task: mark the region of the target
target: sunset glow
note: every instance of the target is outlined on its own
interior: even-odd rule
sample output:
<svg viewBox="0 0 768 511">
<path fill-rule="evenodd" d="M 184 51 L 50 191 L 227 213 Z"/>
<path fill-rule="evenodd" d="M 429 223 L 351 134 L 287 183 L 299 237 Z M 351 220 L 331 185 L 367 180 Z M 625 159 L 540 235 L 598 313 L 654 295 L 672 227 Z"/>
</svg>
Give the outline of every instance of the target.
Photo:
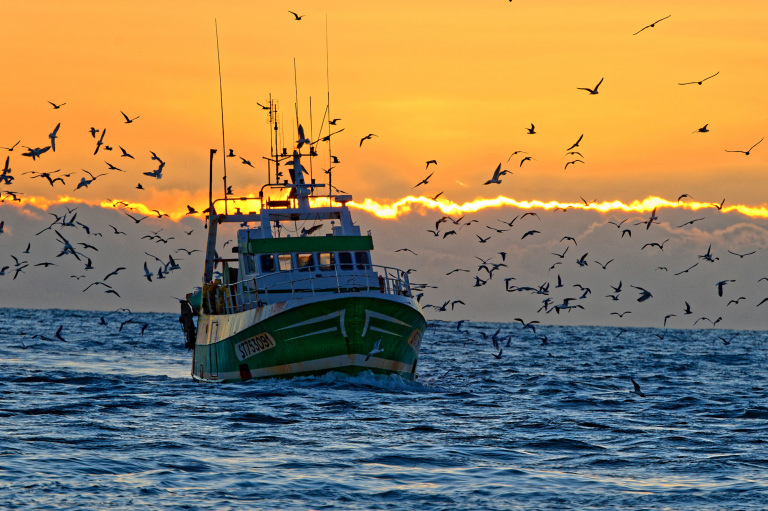
<svg viewBox="0 0 768 511">
<path fill-rule="evenodd" d="M 684 202 L 672 201 L 657 197 L 650 197 L 627 204 L 617 200 L 611 201 L 584 203 L 535 200 L 521 200 L 500 196 L 493 199 L 478 199 L 460 204 L 444 200 L 435 200 L 424 197 L 407 196 L 396 201 L 384 203 L 368 198 L 359 202 L 353 201 L 347 203 L 350 208 L 364 211 L 382 219 L 393 220 L 415 211 L 424 210 L 437 211 L 446 215 L 461 215 L 478 212 L 487 209 L 512 208 L 522 210 L 583 210 L 604 213 L 620 212 L 631 213 L 647 213 L 659 208 L 679 209 L 695 211 L 710 208 L 721 213 L 737 213 L 752 218 L 768 218 L 768 206 L 726 205 L 693 201 Z M 186 207 L 180 207 L 170 210 L 158 210 L 140 202 L 129 202 L 116 199 L 98 201 L 66 196 L 61 196 L 55 199 L 42 196 L 20 197 L 18 201 L 9 201 L 9 204 L 20 206 L 30 205 L 45 211 L 54 206 L 81 204 L 106 208 L 122 208 L 132 210 L 147 216 L 156 216 L 160 213 L 175 221 L 190 215 Z M 247 198 L 229 199 L 234 208 L 242 207 L 243 212 L 259 212 L 259 198 Z M 312 200 L 313 206 L 326 206 L 330 203 L 326 197 L 319 197 Z M 192 215 L 202 218 L 204 213 L 199 212 Z M 218 213 L 224 213 L 223 206 L 219 206 Z"/>
<path fill-rule="evenodd" d="M 610 201 L 595 203 L 581 203 L 534 200 L 518 200 L 501 196 L 494 199 L 479 199 L 461 204 L 454 203 L 443 200 L 435 201 L 429 198 L 409 196 L 394 202 L 382 204 L 371 199 L 349 203 L 350 207 L 366 211 L 380 218 L 395 219 L 412 211 L 416 206 L 431 210 L 437 210 L 447 215 L 459 215 L 477 212 L 484 209 L 508 207 L 525 210 L 551 210 L 562 209 L 591 210 L 606 213 L 618 211 L 630 213 L 646 213 L 658 208 L 667 208 L 686 209 L 694 211 L 719 206 L 711 203 L 670 201 L 657 197 L 650 197 L 627 204 L 617 201 Z M 723 213 L 736 212 L 749 217 L 768 218 L 768 209 L 767 205 L 757 206 L 736 205 L 724 206 L 719 210 Z"/>
</svg>

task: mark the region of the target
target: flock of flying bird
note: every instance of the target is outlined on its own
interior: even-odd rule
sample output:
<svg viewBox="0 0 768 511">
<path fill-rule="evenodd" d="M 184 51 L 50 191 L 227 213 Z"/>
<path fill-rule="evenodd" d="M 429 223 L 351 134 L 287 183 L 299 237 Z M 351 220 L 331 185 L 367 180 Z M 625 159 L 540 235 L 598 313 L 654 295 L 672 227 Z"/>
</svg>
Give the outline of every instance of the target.
<svg viewBox="0 0 768 511">
<path fill-rule="evenodd" d="M 11 247 L 10 261 L 0 264 L 0 276 L 14 280 L 21 279 L 30 271 L 55 271 L 60 268 L 71 273 L 69 277 L 81 293 L 93 293 L 100 290 L 114 300 L 122 299 L 116 280 L 142 278 L 149 282 L 165 279 L 181 268 L 180 261 L 201 249 L 176 246 L 182 241 L 163 233 L 163 227 L 140 229 L 144 221 L 152 218 L 155 226 L 169 215 L 155 208 L 152 215 L 143 215 L 135 211 L 127 201 L 111 200 L 111 205 L 125 217 L 124 226 L 116 221 L 99 226 L 101 218 L 84 219 L 78 207 L 62 206 L 64 210 L 47 212 L 53 218 L 38 231 L 30 234 L 26 246 Z M 141 268 L 129 268 L 117 265 L 108 266 L 110 256 L 102 256 L 100 249 L 105 244 L 113 249 L 125 242 L 144 248 L 145 259 Z M 48 152 L 56 152 L 61 126 L 60 121 L 48 136 L 48 144 L 21 146 L 25 149 L 12 165 L 36 166 L 45 165 Z M 22 141 L 0 148 L 8 151 L 0 181 L 5 187 L 0 194 L 0 202 L 11 201 L 21 202 L 24 193 L 16 189 L 17 181 L 11 165 L 11 156 Z M 17 174 L 21 176 L 30 175 L 30 179 L 46 179 L 51 187 L 66 186 L 65 180 L 77 173 L 57 171 L 28 170 Z M 96 173 L 83 169 L 84 175 L 70 193 L 90 185 L 99 178 L 113 172 L 130 173 L 105 160 L 106 172 Z M 80 136 L 94 140 L 94 156 L 103 151 L 113 151 L 106 139 L 107 129 L 91 128 Z M 154 179 L 161 179 L 165 163 L 155 152 L 150 151 L 150 162 L 156 162 L 157 168 L 140 173 Z M 55 252 L 41 253 L 33 249 L 37 246 L 50 246 L 53 239 L 60 245 Z M 48 340 L 64 341 L 60 327 L 54 336 L 36 335 L 32 337 Z M 129 319 L 120 323 L 120 329 L 131 323 L 139 324 L 142 336 L 148 324 Z M 133 124 L 140 116 L 129 116 L 121 111 L 124 124 Z M 124 147 L 119 146 L 121 159 L 136 160 Z M 0 224 L 0 241 L 8 226 L 3 220 Z M 67 103 L 55 104 L 48 101 L 57 111 Z M 189 215 L 198 212 L 188 205 Z M 183 230 L 190 237 L 195 229 Z M 153 254 L 163 250 L 164 257 Z M 124 306 L 117 311 L 130 312 Z M 100 324 L 107 325 L 103 316 Z M 144 189 L 140 182 L 136 189 Z"/>
<path fill-rule="evenodd" d="M 590 249 L 578 247 L 576 238 L 565 235 L 560 239 L 561 249 L 550 254 L 554 257 L 547 271 L 547 281 L 537 284 L 518 284 L 515 277 L 504 277 L 503 282 L 505 292 L 529 294 L 540 301 L 538 312 L 544 314 L 569 312 L 583 308 L 594 289 L 581 283 L 564 284 L 560 271 L 570 262 L 577 267 L 584 267 L 592 263 L 604 270 L 615 260 L 600 261 L 589 257 Z M 537 212 L 528 211 L 509 220 L 498 219 L 499 225 L 477 226 L 481 232 L 471 228 L 479 220 L 442 216 L 426 231 L 441 241 L 454 236 L 460 236 L 464 229 L 474 235 L 463 239 L 466 244 L 470 238 L 480 244 L 485 244 L 494 236 L 513 231 L 513 227 L 521 227 L 518 244 L 527 238 L 541 234 L 536 225 Z M 489 285 L 497 272 L 501 273 L 506 266 L 507 251 L 499 251 L 487 257 L 475 256 L 477 262 L 446 272 L 446 277 L 461 273 L 473 274 L 473 288 Z M 604 289 L 594 291 L 606 293 L 603 298 L 617 303 L 628 286 L 639 293 L 634 299 L 641 304 L 654 298 L 652 291 L 639 285 L 626 286 L 621 279 Z M 695 269 L 700 270 L 721 260 L 712 252 L 712 244 L 687 267 L 678 270 L 659 265 L 656 270 L 666 272 L 677 278 Z M 583 132 L 573 143 L 563 145 L 567 158 L 564 169 L 572 165 L 585 163 L 579 150 L 584 138 Z M 673 317 L 694 315 L 694 311 L 688 301 L 681 301 L 679 308 L 658 319 L 665 332 L 658 336 L 665 336 L 668 323 Z M 630 218 L 609 220 L 606 224 L 618 228 L 619 240 L 631 240 L 633 229 Z M 465 305 L 464 300 L 443 298 L 442 303 L 422 305 L 426 309 L 432 309 L 437 312 L 454 311 L 455 307 Z M 655 208 L 648 218 L 637 220 L 634 225 L 649 233 L 654 232 L 651 227 L 660 223 Z M 513 174 L 499 163 L 489 178 L 481 185 L 500 185 L 505 174 Z M 663 252 L 670 238 L 657 241 L 649 241 L 638 246 L 641 252 Z M 727 278 L 714 282 L 712 293 L 722 298 L 726 295 L 728 287 L 737 279 Z M 703 316 L 691 322 L 690 327 L 707 326 L 716 327 L 723 321 L 723 317 L 710 318 Z M 496 350 L 495 357 L 500 358 L 502 351 L 500 343 L 503 337 L 498 329 L 492 336 L 485 332 L 478 333 L 485 338 L 490 337 Z M 600 78 L 593 87 L 574 87 L 594 97 L 600 93 L 605 78 Z M 719 75 L 719 71 L 698 80 L 677 82 L 679 86 L 701 85 Z M 518 167 L 534 159 L 525 150 L 514 150 L 507 159 L 507 163 L 516 155 L 526 155 L 520 159 Z M 759 247 L 742 253 L 727 249 L 729 256 L 740 260 L 758 253 Z M 730 153 L 741 153 L 748 157 L 765 138 L 761 138 L 747 149 L 724 149 Z M 725 309 L 732 308 L 748 300 L 743 296 L 726 297 Z M 539 321 L 526 321 L 522 318 L 515 318 L 523 330 L 530 329 L 535 335 L 535 326 Z M 437 172 L 433 168 L 431 173 L 412 187 L 426 187 Z M 632 35 L 638 35 L 672 16 L 667 15 L 642 28 Z M 701 217 L 668 228 L 680 229 L 706 219 Z M 536 126 L 532 123 L 522 131 L 526 135 L 537 135 Z M 617 310 L 610 313 L 620 319 L 633 311 Z M 437 286 L 417 285 L 420 300 L 426 290 Z M 457 323 L 455 330 L 466 335 L 470 332 L 462 329 L 463 320 Z M 719 203 L 712 203 L 712 209 L 722 211 L 725 199 Z M 761 307 L 768 301 L 768 297 L 755 301 L 753 306 Z M 437 167 L 437 160 L 428 160 L 425 168 Z M 693 132 L 705 133 L 709 131 L 707 124 Z M 401 248 L 397 252 L 417 253 L 409 248 Z M 442 191 L 429 198 L 435 202 L 442 195 Z M 678 204 L 685 198 L 691 198 L 689 194 L 682 194 L 678 199 Z M 555 292 L 559 290 L 566 296 L 555 299 Z M 726 345 L 733 339 L 718 338 Z M 593 202 L 581 198 L 587 208 Z M 635 393 L 642 395 L 634 380 Z M 756 282 L 768 281 L 768 277 L 760 277 Z M 544 335 L 541 342 L 546 344 L 547 340 Z"/>
<path fill-rule="evenodd" d="M 53 221 L 34 236 L 53 235 L 61 246 L 54 258 L 64 258 L 82 264 L 82 270 L 70 276 L 77 281 L 85 277 L 88 281 L 82 292 L 101 288 L 104 293 L 119 298 L 120 294 L 109 279 L 125 272 L 139 274 L 149 282 L 165 278 L 181 267 L 171 253 L 164 259 L 145 250 L 150 259 L 143 262 L 142 271 L 119 266 L 106 272 L 101 279 L 88 279 L 89 271 L 95 269 L 91 257 L 100 250 L 90 241 L 105 236 L 77 218 L 77 208 L 67 208 L 66 212 L 52 213 Z M 554 299 L 555 290 L 566 288 L 558 267 L 570 259 L 579 267 L 588 266 L 590 262 L 605 270 L 614 259 L 602 262 L 589 257 L 589 250 L 574 258 L 578 245 L 575 237 L 564 235 L 560 241 L 561 249 L 550 254 L 555 257 L 547 273 L 557 270 L 552 279 L 539 284 L 518 284 L 513 276 L 503 278 L 505 292 L 526 293 L 540 300 L 539 314 L 566 313 L 584 308 L 585 301 L 592 293 L 592 289 L 580 283 L 570 284 L 567 289 L 578 288 L 579 293 Z M 529 211 L 508 220 L 499 219 L 499 225 L 485 225 L 487 231 L 473 232 L 475 242 L 485 244 L 493 237 L 512 231 L 517 226 L 527 223 L 519 240 L 539 235 L 540 231 L 529 224 L 539 218 L 537 213 Z M 475 272 L 473 287 L 487 286 L 493 279 L 495 273 L 507 267 L 506 260 L 507 252 L 500 251 L 488 257 L 475 256 L 478 262 L 475 268 L 457 268 L 445 273 L 446 277 L 456 274 Z M 33 238 L 27 245 L 25 250 L 10 255 L 14 262 L 0 266 L 0 277 L 11 273 L 14 280 L 33 267 L 47 268 L 59 264 L 48 260 L 32 263 L 26 259 L 31 253 Z M 459 236 L 463 229 L 480 222 L 459 217 L 442 216 L 428 232 L 442 241 L 451 236 Z M 33 162 L 44 161 L 47 151 L 56 152 L 61 122 L 49 134 L 47 144 L 23 146 L 26 150 L 22 154 Z M 51 187 L 67 185 L 65 181 L 76 172 L 30 170 L 22 173 L 47 180 Z M 572 143 L 564 145 L 566 160 L 563 167 L 585 163 L 582 153 L 577 150 L 584 139 L 583 133 Z M 99 178 L 113 171 L 126 172 L 117 166 L 105 161 L 107 172 L 95 173 L 85 170 L 73 191 L 89 186 Z M 93 155 L 114 150 L 105 140 L 107 130 L 93 127 L 88 131 L 95 142 Z M 162 236 L 162 229 L 131 234 L 142 240 L 165 246 L 173 238 Z M 710 246 L 706 253 L 700 254 L 694 264 L 673 274 L 679 276 L 699 266 L 717 262 L 720 258 L 713 254 Z M 424 304 L 424 308 L 443 312 L 466 304 L 460 299 L 449 299 L 438 305 Z M 12 188 L 15 177 L 12 171 L 9 154 L 0 175 L 0 183 Z M 157 162 L 158 168 L 141 173 L 150 178 L 161 180 L 165 162 L 151 150 L 151 160 Z M 513 173 L 499 164 L 483 185 L 499 185 L 505 175 Z M 130 214 L 128 202 L 114 201 L 114 206 L 122 208 L 125 215 L 137 226 L 149 216 Z M 626 288 L 620 279 L 608 289 L 605 298 L 617 302 Z M 619 229 L 621 239 L 632 237 L 632 228 L 624 225 L 629 219 L 606 222 Z M 692 306 L 686 301 L 677 313 L 670 313 L 663 318 L 664 329 L 671 317 L 693 315 Z M 639 293 L 634 299 L 640 303 L 653 299 L 652 291 L 637 285 L 629 285 Z M 500 330 L 490 336 L 480 331 L 482 337 L 490 337 L 494 346 L 499 351 L 493 355 L 499 359 L 502 355 Z M 593 87 L 574 87 L 592 96 L 599 96 L 604 80 L 602 76 Z M 644 243 L 639 249 L 663 251 L 669 239 Z M 507 163 L 516 155 L 522 155 L 518 167 L 536 159 L 523 150 L 514 150 L 507 159 Z M 644 230 L 649 231 L 659 220 L 654 209 L 650 217 L 635 224 L 645 226 Z M 714 284 L 717 293 L 721 298 L 734 279 L 723 279 Z M 18 200 L 22 192 L 6 189 L 0 196 L 0 201 Z M 535 325 L 540 322 L 514 318 L 523 330 L 529 330 L 535 334 Z M 699 80 L 678 82 L 681 86 L 700 85 L 718 76 L 717 72 Z M 704 321 L 714 327 L 722 321 L 722 316 L 715 319 L 700 316 L 692 326 Z M 746 150 L 725 149 L 728 152 L 738 152 L 748 156 L 762 142 L 763 137 Z M 127 236 L 126 232 L 112 224 L 106 236 Z M 645 26 L 632 35 L 638 35 L 672 16 L 668 15 Z M 433 171 L 414 185 L 414 189 L 428 184 L 437 171 Z M 64 341 L 60 327 L 52 337 L 36 335 L 42 339 Z M 523 129 L 523 133 L 532 136 L 537 135 L 536 126 L 532 123 Z M 140 116 L 130 116 L 121 111 L 123 122 L 130 125 Z M 124 147 L 118 146 L 120 153 L 119 158 L 135 159 Z M 743 254 L 728 250 L 731 255 L 740 259 L 753 255 L 756 250 Z M 378 135 L 370 133 L 360 139 L 359 146 Z M 737 305 L 746 298 L 738 297 L 729 301 L 727 306 Z M 12 153 L 21 142 L 0 148 Z M 683 228 L 705 218 L 696 218 L 676 227 Z M 610 313 L 620 318 L 632 312 L 625 310 Z M 437 160 L 431 159 L 426 162 L 426 169 L 437 166 Z M 178 247 L 174 252 L 183 252 L 188 255 L 196 251 Z M 58 104 L 48 101 L 56 111 L 67 104 Z M 435 286 L 415 285 L 417 289 L 424 291 Z M 458 321 L 456 330 L 468 334 L 467 330 L 460 330 L 464 321 Z M 708 133 L 708 124 L 694 132 Z M 154 210 L 158 219 L 168 216 L 158 210 Z M 249 160 L 240 156 L 242 164 L 252 166 Z M 298 22 L 304 16 L 290 11 Z M 758 308 L 768 301 L 768 296 L 757 303 Z M 85 236 L 85 242 L 74 238 L 68 231 L 79 237 Z M 198 213 L 193 207 L 188 206 L 188 214 Z M 638 385 L 633 381 L 637 395 L 642 395 Z M 720 211 L 723 202 L 712 205 Z M 4 222 L 0 220 L 0 236 L 3 232 Z M 436 202 L 441 192 L 430 198 Z M 148 325 L 141 324 L 142 335 Z M 236 157 L 231 149 L 227 157 Z M 400 251 L 415 252 L 404 247 Z M 547 337 L 539 337 L 545 345 Z M 683 194 L 678 201 L 690 196 Z M 121 328 L 132 321 L 122 322 Z M 143 190 L 140 182 L 135 188 Z M 721 338 L 726 345 L 731 341 Z M 582 199 L 587 207 L 591 203 Z M 768 276 L 758 280 L 768 281 Z M 444 223 L 446 230 L 439 230 Z"/>
</svg>

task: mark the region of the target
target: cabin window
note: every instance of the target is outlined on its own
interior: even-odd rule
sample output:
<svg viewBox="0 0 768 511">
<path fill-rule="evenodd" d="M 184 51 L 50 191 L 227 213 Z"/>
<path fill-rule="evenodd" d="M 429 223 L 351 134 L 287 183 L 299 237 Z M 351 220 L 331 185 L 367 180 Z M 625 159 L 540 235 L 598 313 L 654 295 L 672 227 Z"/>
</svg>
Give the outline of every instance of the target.
<svg viewBox="0 0 768 511">
<path fill-rule="evenodd" d="M 275 271 L 275 260 L 273 254 L 264 254 L 259 257 L 260 269 L 261 273 L 270 273 Z"/>
<path fill-rule="evenodd" d="M 335 268 L 335 258 L 333 253 L 318 253 L 318 262 L 321 270 L 326 271 L 333 271 Z"/>
<path fill-rule="evenodd" d="M 368 252 L 356 252 L 355 257 L 357 264 L 357 269 L 365 269 L 369 268 L 370 264 L 369 256 Z"/>
<path fill-rule="evenodd" d="M 293 269 L 292 254 L 279 254 L 278 259 L 279 267 L 280 271 L 288 271 Z"/>
<path fill-rule="evenodd" d="M 296 260 L 297 268 L 301 271 L 310 271 L 314 269 L 314 258 L 313 254 L 309 253 L 303 254 L 301 253 L 296 255 Z"/>
<path fill-rule="evenodd" d="M 254 256 L 247 254 L 243 254 L 242 258 L 244 271 L 247 274 L 251 274 L 255 273 L 255 265 Z"/>
<path fill-rule="evenodd" d="M 352 254 L 349 252 L 340 252 L 338 253 L 340 265 L 341 270 L 353 270 L 353 265 Z"/>
</svg>

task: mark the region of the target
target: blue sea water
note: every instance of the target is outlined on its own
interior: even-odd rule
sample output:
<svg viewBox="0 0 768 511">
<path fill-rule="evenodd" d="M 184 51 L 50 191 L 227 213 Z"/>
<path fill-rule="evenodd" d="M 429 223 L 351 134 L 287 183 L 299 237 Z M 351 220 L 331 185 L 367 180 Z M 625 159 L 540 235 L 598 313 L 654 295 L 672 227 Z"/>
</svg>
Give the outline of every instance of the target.
<svg viewBox="0 0 768 511">
<path fill-rule="evenodd" d="M 3 309 L 0 323 L 0 509 L 124 509 L 128 510 L 333 509 L 506 510 L 510 509 L 647 510 L 760 510 L 768 508 L 768 357 L 766 332 L 537 326 L 536 335 L 517 324 L 463 323 L 470 335 L 457 333 L 455 323 L 435 322 L 424 338 L 416 382 L 366 375 L 352 378 L 340 375 L 216 385 L 194 383 L 189 376 L 189 360 L 175 314 Z M 503 350 L 501 358 L 480 332 L 489 336 L 500 328 Z M 630 377 L 639 383 L 645 398 L 633 393 Z M 64 342 L 54 338 L 59 324 Z"/>
</svg>

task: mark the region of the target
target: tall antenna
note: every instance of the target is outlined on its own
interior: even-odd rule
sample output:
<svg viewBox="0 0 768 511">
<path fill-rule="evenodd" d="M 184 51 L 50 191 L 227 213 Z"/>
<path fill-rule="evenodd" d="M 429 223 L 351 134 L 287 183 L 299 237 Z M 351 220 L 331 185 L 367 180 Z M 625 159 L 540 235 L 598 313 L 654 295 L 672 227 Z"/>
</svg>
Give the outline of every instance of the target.
<svg viewBox="0 0 768 511">
<path fill-rule="evenodd" d="M 295 105 L 296 125 L 297 130 L 298 128 L 299 123 L 298 104 L 298 93 L 297 78 L 296 65 L 296 61 L 295 56 L 293 61 L 294 67 L 294 72 L 295 94 Z"/>
<path fill-rule="evenodd" d="M 215 26 L 217 50 L 218 70 L 220 90 L 220 103 L 221 121 L 222 143 L 222 153 L 224 174 L 223 176 L 224 192 L 225 201 L 224 199 L 225 210 L 225 214 L 227 214 L 227 202 L 226 198 L 227 184 L 226 161 L 226 152 L 225 137 L 224 124 L 223 101 L 223 94 L 220 59 L 219 44 L 217 25 L 217 21 L 215 17 Z"/>
<path fill-rule="evenodd" d="M 326 111 L 329 121 L 333 119 L 331 116 L 330 107 L 329 63 L 328 26 L 327 13 L 326 15 L 326 71 L 327 93 L 327 104 Z M 333 187 L 332 186 L 332 150 L 330 121 L 328 124 L 328 144 L 329 162 L 328 181 L 329 189 L 328 187 L 329 199 L 332 194 Z"/>
</svg>

